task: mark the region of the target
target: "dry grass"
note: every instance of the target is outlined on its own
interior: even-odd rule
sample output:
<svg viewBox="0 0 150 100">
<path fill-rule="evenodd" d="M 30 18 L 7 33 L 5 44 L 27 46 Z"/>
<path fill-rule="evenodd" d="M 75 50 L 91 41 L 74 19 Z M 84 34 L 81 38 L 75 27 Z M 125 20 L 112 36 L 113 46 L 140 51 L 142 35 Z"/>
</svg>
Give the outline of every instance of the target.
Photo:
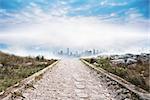
<svg viewBox="0 0 150 100">
<path fill-rule="evenodd" d="M 42 80 L 43 74 L 39 74 L 41 75 L 35 77 L 35 81 L 39 81 L 41 78 Z"/>
<path fill-rule="evenodd" d="M 29 57 L 21 57 L 13 55 L 5 54 L 7 53 L 0 52 L 0 64 L 4 66 L 1 66 L 0 69 L 0 92 L 13 85 L 19 82 L 25 78 L 26 78 L 35 73 L 46 67 L 56 61 L 57 60 L 47 60 L 42 57 L 41 56 L 41 60 L 40 57 L 33 58 Z M 40 62 L 46 62 L 46 64 L 40 64 Z"/>
<path fill-rule="evenodd" d="M 142 64 L 143 63 L 139 63 L 132 65 L 125 66 L 123 65 L 115 66 L 111 66 L 110 61 L 109 59 L 105 58 L 94 59 L 90 58 L 92 59 L 84 59 L 88 62 L 92 64 L 94 64 L 95 61 L 98 64 L 95 66 L 100 67 L 109 72 L 119 76 L 124 79 L 141 88 L 149 92 L 150 92 L 150 86 L 149 82 L 150 84 L 149 71 L 149 62 L 146 62 Z"/>
</svg>

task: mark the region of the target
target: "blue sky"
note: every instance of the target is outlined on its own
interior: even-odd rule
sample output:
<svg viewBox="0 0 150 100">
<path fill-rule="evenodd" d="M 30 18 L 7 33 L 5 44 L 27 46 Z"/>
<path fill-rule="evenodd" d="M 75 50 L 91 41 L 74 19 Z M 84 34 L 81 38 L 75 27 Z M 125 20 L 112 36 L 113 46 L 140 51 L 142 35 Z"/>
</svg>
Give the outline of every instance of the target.
<svg viewBox="0 0 150 100">
<path fill-rule="evenodd" d="M 15 53 L 20 52 L 26 52 L 30 53 L 31 49 L 36 51 L 38 47 L 38 51 L 42 50 L 47 51 L 51 50 L 55 50 L 55 48 L 63 48 L 67 47 L 79 49 L 98 48 L 98 49 L 105 48 L 109 53 L 109 50 L 115 51 L 116 49 L 123 52 L 127 51 L 128 52 L 144 50 L 149 52 L 150 46 L 149 48 L 148 38 L 149 12 L 149 4 L 150 4 L 149 0 L 0 0 L 0 49 L 10 52 L 10 51 L 14 51 Z M 66 44 L 66 40 L 70 42 Z"/>
<path fill-rule="evenodd" d="M 31 0 L 0 0 L 0 9 L 5 11 L 9 13 L 18 13 L 25 9 L 27 9 L 27 7 L 32 6 L 31 3 L 33 3 L 37 5 L 39 7 L 44 11 L 46 12 L 48 11 L 55 6 L 63 6 L 67 8 L 67 7 L 71 8 L 69 9 L 70 11 L 65 15 L 72 16 L 95 16 L 104 15 L 108 15 L 111 13 L 116 13 L 123 14 L 119 16 L 123 16 L 126 17 L 126 15 L 125 13 L 131 8 L 135 9 L 145 18 L 149 18 L 148 9 L 149 5 L 149 0 L 128 0 L 130 1 L 124 0 L 66 0 Z M 5 14 L 3 12 L 2 15 L 4 14 L 3 18 L 4 16 L 5 18 Z"/>
</svg>

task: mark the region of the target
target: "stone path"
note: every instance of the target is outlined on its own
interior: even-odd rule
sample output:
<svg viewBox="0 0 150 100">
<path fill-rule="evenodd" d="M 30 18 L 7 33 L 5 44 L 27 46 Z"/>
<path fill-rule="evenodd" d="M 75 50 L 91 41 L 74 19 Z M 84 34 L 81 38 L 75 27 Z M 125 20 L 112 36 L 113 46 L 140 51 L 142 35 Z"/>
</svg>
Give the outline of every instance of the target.
<svg viewBox="0 0 150 100">
<path fill-rule="evenodd" d="M 62 60 L 50 70 L 46 72 L 41 80 L 34 84 L 35 89 L 28 89 L 23 92 L 23 96 L 26 97 L 22 100 L 115 100 L 109 93 L 106 87 L 104 87 L 102 81 L 98 81 L 100 80 L 96 75 L 93 71 L 86 66 L 80 61 L 76 59 L 71 60 L 67 59 L 69 60 Z M 20 98 L 18 98 L 18 100 L 22 99 Z"/>
</svg>

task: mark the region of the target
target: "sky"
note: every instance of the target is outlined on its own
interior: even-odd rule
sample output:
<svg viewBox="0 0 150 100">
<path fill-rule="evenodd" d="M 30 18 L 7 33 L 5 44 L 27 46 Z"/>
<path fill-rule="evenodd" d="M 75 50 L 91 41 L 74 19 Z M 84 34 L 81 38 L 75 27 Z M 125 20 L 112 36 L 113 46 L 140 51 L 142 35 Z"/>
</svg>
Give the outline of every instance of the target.
<svg viewBox="0 0 150 100">
<path fill-rule="evenodd" d="M 68 48 L 79 50 L 93 49 L 93 48 L 101 50 L 102 48 L 107 53 L 111 52 L 115 52 L 117 53 L 122 52 L 135 53 L 146 52 L 150 52 L 150 40 L 149 29 L 148 29 L 150 21 L 149 11 L 150 7 L 150 0 L 0 0 L 0 50 L 3 51 L 20 55 L 33 55 L 40 54 L 52 56 L 52 52 L 62 49 Z"/>
</svg>

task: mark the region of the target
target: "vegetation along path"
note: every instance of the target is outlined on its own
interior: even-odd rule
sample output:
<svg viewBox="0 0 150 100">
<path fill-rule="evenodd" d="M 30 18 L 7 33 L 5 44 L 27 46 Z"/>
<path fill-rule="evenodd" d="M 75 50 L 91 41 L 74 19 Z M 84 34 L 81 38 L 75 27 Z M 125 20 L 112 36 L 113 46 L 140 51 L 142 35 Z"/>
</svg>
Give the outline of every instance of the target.
<svg viewBox="0 0 150 100">
<path fill-rule="evenodd" d="M 76 59 L 72 59 L 74 60 L 62 60 L 50 70 L 45 73 L 41 79 L 33 85 L 34 87 L 35 88 L 30 88 L 25 90 L 22 94 L 24 98 L 22 99 L 24 100 L 117 100 L 112 98 L 114 97 L 109 93 L 109 91 L 105 86 L 103 82 L 98 78 L 92 70 L 86 66 L 80 61 Z M 17 99 L 19 100 L 22 98 L 19 98 Z"/>
</svg>

